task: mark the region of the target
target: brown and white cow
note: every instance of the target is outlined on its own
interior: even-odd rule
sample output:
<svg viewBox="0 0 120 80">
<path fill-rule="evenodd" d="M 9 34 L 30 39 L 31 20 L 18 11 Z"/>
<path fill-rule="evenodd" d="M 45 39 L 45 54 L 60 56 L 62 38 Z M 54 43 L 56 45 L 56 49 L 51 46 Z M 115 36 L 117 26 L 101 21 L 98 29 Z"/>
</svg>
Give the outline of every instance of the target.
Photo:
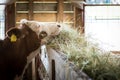
<svg viewBox="0 0 120 80">
<path fill-rule="evenodd" d="M 27 60 L 27 56 L 32 52 L 38 48 L 40 47 L 40 39 L 41 41 L 40 36 L 38 39 L 38 35 L 26 25 L 22 25 L 22 27 L 18 28 L 20 27 L 15 27 L 10 29 L 10 30 L 7 31 L 7 35 L 5 39 L 4 40 L 0 40 L 0 80 L 14 80 L 14 78 L 17 74 L 19 76 L 21 75 L 24 68 L 26 64 Z"/>
</svg>

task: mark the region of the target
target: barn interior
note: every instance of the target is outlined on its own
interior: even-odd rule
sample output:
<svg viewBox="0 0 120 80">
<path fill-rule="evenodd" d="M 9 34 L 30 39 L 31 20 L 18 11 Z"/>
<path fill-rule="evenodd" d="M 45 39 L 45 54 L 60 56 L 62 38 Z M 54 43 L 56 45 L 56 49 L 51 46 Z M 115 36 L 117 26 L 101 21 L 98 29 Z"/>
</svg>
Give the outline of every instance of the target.
<svg viewBox="0 0 120 80">
<path fill-rule="evenodd" d="M 120 36 L 119 38 L 120 30 L 120 1 L 118 0 L 0 0 L 0 40 L 4 40 L 6 36 L 6 32 L 11 28 L 16 27 L 20 25 L 20 20 L 22 19 L 26 19 L 30 21 L 36 21 L 44 23 L 44 24 L 49 23 L 55 24 L 56 22 L 62 24 L 63 26 L 61 27 L 67 27 L 66 31 L 61 32 L 57 37 L 50 39 L 51 42 L 48 41 L 48 44 L 42 45 L 40 46 L 40 50 L 37 50 L 31 53 L 38 53 L 40 54 L 35 55 L 28 67 L 26 74 L 27 74 L 27 80 L 120 80 Z M 69 30 L 70 27 L 70 32 Z"/>
</svg>

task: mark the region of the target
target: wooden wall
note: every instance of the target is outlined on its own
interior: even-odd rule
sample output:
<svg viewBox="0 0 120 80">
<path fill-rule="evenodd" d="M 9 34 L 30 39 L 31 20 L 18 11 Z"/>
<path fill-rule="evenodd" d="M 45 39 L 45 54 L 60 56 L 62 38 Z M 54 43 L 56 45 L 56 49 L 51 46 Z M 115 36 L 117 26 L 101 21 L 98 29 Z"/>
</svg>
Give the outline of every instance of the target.
<svg viewBox="0 0 120 80">
<path fill-rule="evenodd" d="M 24 18 L 25 19 L 31 20 L 35 20 L 43 22 L 52 22 L 50 23 L 58 22 L 62 22 L 68 24 L 73 24 L 74 18 L 74 12 L 73 5 L 70 4 L 72 3 L 66 0 L 17 0 L 16 3 L 16 25 L 19 24 L 19 21 Z"/>
</svg>

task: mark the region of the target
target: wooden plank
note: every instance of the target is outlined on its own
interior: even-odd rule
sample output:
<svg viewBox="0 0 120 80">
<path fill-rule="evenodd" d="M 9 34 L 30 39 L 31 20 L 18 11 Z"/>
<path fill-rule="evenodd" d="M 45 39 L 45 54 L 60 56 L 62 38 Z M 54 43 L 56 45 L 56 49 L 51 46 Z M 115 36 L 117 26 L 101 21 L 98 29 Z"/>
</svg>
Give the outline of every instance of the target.
<svg viewBox="0 0 120 80">
<path fill-rule="evenodd" d="M 63 14 L 64 8 L 63 10 L 64 5 L 63 7 L 63 1 L 65 0 L 56 0 L 58 1 L 58 5 L 57 10 L 58 11 L 57 16 L 57 22 L 63 22 Z"/>
<path fill-rule="evenodd" d="M 28 19 L 28 14 L 17 14 L 16 17 L 16 22 L 20 22 L 21 19 Z"/>
<path fill-rule="evenodd" d="M 57 13 L 57 11 L 33 11 L 33 13 Z M 30 13 L 27 11 L 15 11 L 18 13 L 24 14 L 25 13 Z M 69 12 L 64 12 L 67 13 Z"/>
<path fill-rule="evenodd" d="M 36 1 L 57 1 L 55 0 L 33 0 Z"/>
<path fill-rule="evenodd" d="M 53 0 L 55 1 L 34 1 L 34 3 L 57 3 L 57 1 Z"/>
<path fill-rule="evenodd" d="M 64 13 L 71 13 L 71 14 L 75 12 L 71 11 L 64 11 Z"/>
<path fill-rule="evenodd" d="M 16 3 L 29 3 L 29 1 L 16 1 Z"/>
<path fill-rule="evenodd" d="M 43 13 L 44 14 L 40 13 L 42 14 L 34 14 L 34 20 L 40 21 L 43 22 L 56 22 L 56 14 L 52 13 L 53 14 L 49 13 L 51 14 Z"/>
<path fill-rule="evenodd" d="M 33 20 L 33 0 L 29 0 L 29 9 L 28 18 L 29 20 Z"/>
<path fill-rule="evenodd" d="M 29 1 L 27 0 L 16 0 L 19 1 Z"/>
<path fill-rule="evenodd" d="M 34 11 L 34 13 L 57 13 L 57 11 Z"/>
<path fill-rule="evenodd" d="M 66 0 L 68 1 L 64 1 L 64 3 L 71 3 L 71 1 L 69 0 L 70 1 Z"/>
<path fill-rule="evenodd" d="M 55 3 L 51 3 L 46 2 L 42 3 L 34 3 L 34 11 L 56 11 L 56 8 L 57 4 Z"/>
<path fill-rule="evenodd" d="M 73 11 L 73 5 L 70 4 L 72 3 L 67 2 L 69 3 L 65 2 L 64 3 L 64 11 Z"/>
<path fill-rule="evenodd" d="M 15 11 L 18 13 L 22 13 L 20 14 L 26 13 L 30 13 L 27 11 Z"/>
<path fill-rule="evenodd" d="M 27 11 L 28 9 L 28 3 L 16 3 L 17 7 L 16 5 L 16 10 L 19 11 Z"/>
<path fill-rule="evenodd" d="M 34 0 L 33 4 L 34 3 L 57 3 L 57 1 L 56 0 L 52 0 L 48 1 L 50 0 L 46 1 Z M 30 2 L 26 0 L 22 0 L 20 1 L 16 1 L 16 3 L 28 3 Z M 69 1 L 64 1 L 64 3 L 72 3 Z"/>
</svg>

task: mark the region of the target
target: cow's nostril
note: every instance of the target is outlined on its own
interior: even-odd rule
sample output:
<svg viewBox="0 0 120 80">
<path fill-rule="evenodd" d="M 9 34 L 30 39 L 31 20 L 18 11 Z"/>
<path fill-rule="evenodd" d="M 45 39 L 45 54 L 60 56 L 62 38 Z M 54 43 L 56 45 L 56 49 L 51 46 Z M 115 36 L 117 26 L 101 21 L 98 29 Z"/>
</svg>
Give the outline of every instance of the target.
<svg viewBox="0 0 120 80">
<path fill-rule="evenodd" d="M 43 39 L 43 38 L 47 36 L 47 33 L 45 31 L 41 31 L 39 35 L 39 38 Z"/>
<path fill-rule="evenodd" d="M 60 27 L 62 26 L 58 25 L 56 26 Z"/>
</svg>

